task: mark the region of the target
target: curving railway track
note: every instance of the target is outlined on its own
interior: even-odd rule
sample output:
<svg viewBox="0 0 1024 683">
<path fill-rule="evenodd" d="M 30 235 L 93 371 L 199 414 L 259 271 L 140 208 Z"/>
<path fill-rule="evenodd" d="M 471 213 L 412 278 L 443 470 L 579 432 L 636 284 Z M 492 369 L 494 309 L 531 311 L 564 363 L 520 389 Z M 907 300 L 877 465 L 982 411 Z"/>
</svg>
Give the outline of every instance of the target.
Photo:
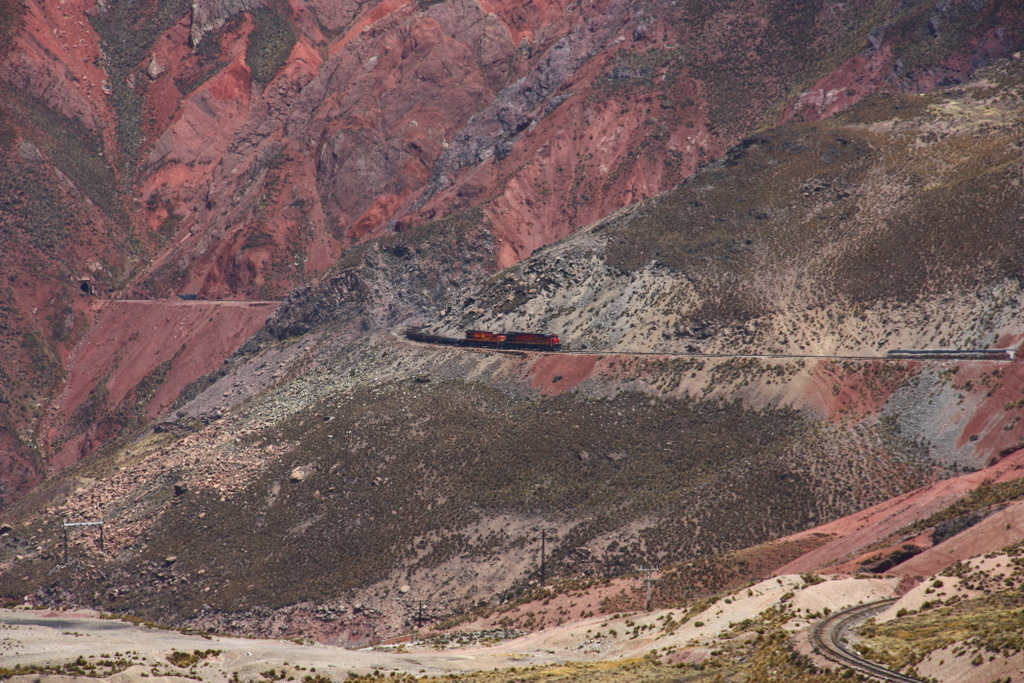
<svg viewBox="0 0 1024 683">
<path fill-rule="evenodd" d="M 483 347 L 465 344 L 463 339 L 422 333 L 407 327 L 403 334 L 406 340 L 416 343 L 435 346 L 451 346 L 479 352 L 512 352 L 557 353 L 563 355 L 645 356 L 718 359 L 801 360 L 870 361 L 874 362 L 905 363 L 909 361 L 936 361 L 944 363 L 968 360 L 989 363 L 1015 362 L 1015 353 L 1008 349 L 998 349 L 985 351 L 969 350 L 957 351 L 945 350 L 937 352 L 919 351 L 899 351 L 882 355 L 802 354 L 713 353 L 709 352 L 637 351 L 614 351 L 591 349 L 571 349 L 564 346 L 558 351 L 541 348 L 505 348 Z"/>
<path fill-rule="evenodd" d="M 860 605 L 835 613 L 824 619 L 813 627 L 810 632 L 810 641 L 816 651 L 831 661 L 881 680 L 896 683 L 927 683 L 920 679 L 893 671 L 875 662 L 863 658 L 844 646 L 845 634 L 856 625 L 895 602 L 894 598 Z"/>
</svg>

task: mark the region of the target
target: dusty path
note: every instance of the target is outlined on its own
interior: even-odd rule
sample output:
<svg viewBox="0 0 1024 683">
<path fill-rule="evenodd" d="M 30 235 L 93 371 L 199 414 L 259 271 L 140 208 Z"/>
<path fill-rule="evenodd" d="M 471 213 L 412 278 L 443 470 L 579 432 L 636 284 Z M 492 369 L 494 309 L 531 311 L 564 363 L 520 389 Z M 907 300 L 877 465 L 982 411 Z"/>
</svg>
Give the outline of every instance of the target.
<svg viewBox="0 0 1024 683">
<path fill-rule="evenodd" d="M 383 650 L 352 650 L 316 644 L 308 645 L 288 641 L 194 636 L 172 631 L 135 626 L 121 621 L 100 619 L 95 615 L 21 610 L 0 610 L 0 663 L 5 667 L 32 665 L 58 665 L 83 657 L 116 657 L 128 653 L 138 653 L 146 660 L 137 677 L 144 671 L 152 674 L 155 665 L 162 675 L 186 674 L 169 664 L 166 658 L 171 651 L 220 650 L 221 654 L 208 660 L 209 665 L 198 667 L 197 672 L 204 681 L 226 681 L 236 673 L 243 678 L 259 678 L 259 673 L 273 668 L 281 671 L 289 663 L 325 674 L 336 680 L 343 680 L 349 672 L 370 673 L 375 670 L 442 675 L 449 672 L 486 669 L 524 663 L 507 652 L 488 652 L 489 648 L 466 650 L 428 650 L 406 653 Z M 527 657 L 531 663 L 541 663 L 538 657 Z M 552 657 L 547 661 L 560 661 L 564 659 Z"/>
</svg>

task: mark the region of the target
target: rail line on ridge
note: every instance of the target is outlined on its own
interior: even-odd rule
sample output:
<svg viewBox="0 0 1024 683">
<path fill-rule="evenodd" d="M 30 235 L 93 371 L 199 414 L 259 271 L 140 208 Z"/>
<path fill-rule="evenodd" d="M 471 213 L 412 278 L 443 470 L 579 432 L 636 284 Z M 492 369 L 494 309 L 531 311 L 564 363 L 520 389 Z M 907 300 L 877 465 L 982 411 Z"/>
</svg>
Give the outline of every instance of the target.
<svg viewBox="0 0 1024 683">
<path fill-rule="evenodd" d="M 402 336 L 409 342 L 430 346 L 450 346 L 469 351 L 516 353 L 534 353 L 568 355 L 639 356 L 663 356 L 683 358 L 778 360 L 823 360 L 901 363 L 914 360 L 919 362 L 930 361 L 941 362 L 964 361 L 991 363 L 1007 363 L 1014 362 L 1014 357 L 971 357 L 978 352 L 965 351 L 961 354 L 953 353 L 930 354 L 926 352 L 903 355 L 875 355 L 811 354 L 723 353 L 676 351 L 627 351 L 563 348 L 557 351 L 548 349 L 506 348 L 465 345 L 459 344 L 462 340 L 455 338 L 435 337 L 431 340 L 410 336 L 410 331 L 406 330 Z"/>
</svg>

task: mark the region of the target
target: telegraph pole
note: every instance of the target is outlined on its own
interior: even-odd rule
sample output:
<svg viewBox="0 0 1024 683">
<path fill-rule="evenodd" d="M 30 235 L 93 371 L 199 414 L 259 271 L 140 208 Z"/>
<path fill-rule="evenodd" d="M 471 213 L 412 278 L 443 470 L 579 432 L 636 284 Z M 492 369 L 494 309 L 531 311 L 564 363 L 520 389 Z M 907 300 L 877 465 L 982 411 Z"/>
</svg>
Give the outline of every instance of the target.
<svg viewBox="0 0 1024 683">
<path fill-rule="evenodd" d="M 647 573 L 644 580 L 646 584 L 646 592 L 645 611 L 651 611 L 652 589 L 652 583 L 660 579 L 653 578 L 652 574 L 658 570 L 654 568 L 641 568 L 639 571 Z"/>
<path fill-rule="evenodd" d="M 541 586 L 543 587 L 546 583 L 546 564 L 545 555 L 546 529 L 541 529 L 541 542 L 540 565 Z"/>
<path fill-rule="evenodd" d="M 540 531 L 540 539 L 541 544 L 540 553 L 540 584 L 543 588 L 546 582 L 546 544 L 548 532 L 554 533 L 554 530 L 550 530 L 546 528 L 536 529 L 535 527 L 534 531 Z"/>
<path fill-rule="evenodd" d="M 427 623 L 438 619 L 439 613 L 443 613 L 443 609 L 429 603 L 425 600 L 421 599 L 415 599 L 405 603 L 407 608 L 408 620 L 417 627 L 421 627 Z"/>
<path fill-rule="evenodd" d="M 428 620 L 428 618 L 425 611 L 425 601 L 421 599 L 417 601 L 417 607 L 415 616 L 413 617 L 417 625 L 421 625 Z M 433 608 L 426 608 L 431 610 Z"/>
</svg>

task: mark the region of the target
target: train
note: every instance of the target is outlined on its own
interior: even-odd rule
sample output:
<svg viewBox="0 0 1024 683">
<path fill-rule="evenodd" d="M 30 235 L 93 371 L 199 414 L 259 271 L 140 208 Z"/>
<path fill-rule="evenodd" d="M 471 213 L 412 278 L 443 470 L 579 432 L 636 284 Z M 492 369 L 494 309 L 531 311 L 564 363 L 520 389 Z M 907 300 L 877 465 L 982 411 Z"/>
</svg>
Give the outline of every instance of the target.
<svg viewBox="0 0 1024 683">
<path fill-rule="evenodd" d="M 919 359 L 982 360 L 1015 360 L 1016 349 L 894 349 L 887 352 L 888 357 L 893 358 Z"/>
<path fill-rule="evenodd" d="M 518 349 L 556 351 L 563 349 L 558 335 L 551 334 L 528 332 L 494 332 L 483 330 L 467 330 L 464 339 L 427 334 L 417 329 L 410 328 L 405 331 L 406 337 L 412 340 L 434 344 L 501 349 Z"/>
</svg>

